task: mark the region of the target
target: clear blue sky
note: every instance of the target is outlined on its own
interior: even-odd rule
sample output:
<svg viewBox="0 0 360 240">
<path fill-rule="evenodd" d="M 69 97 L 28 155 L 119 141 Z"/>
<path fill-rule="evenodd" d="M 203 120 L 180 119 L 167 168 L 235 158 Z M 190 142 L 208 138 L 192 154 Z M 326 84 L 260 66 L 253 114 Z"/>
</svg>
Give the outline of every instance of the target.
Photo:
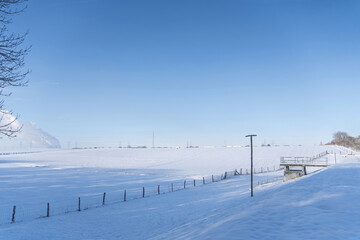
<svg viewBox="0 0 360 240">
<path fill-rule="evenodd" d="M 79 0 L 49 1 L 29 0 L 27 12 L 15 18 L 12 29 L 19 32 L 30 31 L 26 43 L 32 45 L 32 51 L 25 61 L 31 70 L 29 87 L 13 89 L 13 95 L 6 99 L 6 107 L 21 115 L 20 121 L 33 121 L 41 128 L 57 137 L 65 148 L 68 141 L 82 145 L 96 144 L 117 146 L 121 140 L 123 145 L 151 145 L 152 131 L 156 132 L 156 145 L 185 145 L 187 141 L 195 145 L 222 145 L 225 139 L 228 144 L 247 144 L 244 134 L 258 133 L 257 143 L 296 144 L 316 144 L 330 140 L 334 131 L 343 130 L 353 135 L 360 135 L 360 43 L 360 1 L 278 0 L 195 1 L 191 0 L 173 1 L 121 1 Z"/>
</svg>

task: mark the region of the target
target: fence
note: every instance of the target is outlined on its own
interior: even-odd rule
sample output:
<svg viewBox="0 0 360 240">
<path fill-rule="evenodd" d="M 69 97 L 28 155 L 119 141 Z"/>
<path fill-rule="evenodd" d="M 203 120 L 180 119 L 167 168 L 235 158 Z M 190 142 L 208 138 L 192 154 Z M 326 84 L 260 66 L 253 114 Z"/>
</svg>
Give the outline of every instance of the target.
<svg viewBox="0 0 360 240">
<path fill-rule="evenodd" d="M 328 151 L 324 151 L 326 152 L 323 152 L 312 157 L 313 160 L 319 159 L 327 155 L 328 154 L 330 153 Z"/>
<path fill-rule="evenodd" d="M 42 202 L 30 203 L 25 205 L 11 206 L 13 205 L 2 206 L 0 212 L 0 224 L 13 223 L 23 221 L 27 221 L 39 218 L 46 218 L 52 216 L 74 212 L 84 211 L 88 209 L 95 208 L 105 205 L 114 204 L 148 197 L 182 190 L 190 188 L 194 188 L 203 185 L 217 182 L 231 178 L 235 176 L 246 175 L 250 174 L 250 170 L 240 168 L 239 170 L 227 171 L 220 175 L 213 175 L 195 179 L 178 180 L 171 183 L 160 184 L 155 186 L 151 186 L 128 189 L 117 190 L 108 192 L 93 194 L 82 195 L 78 197 L 63 199 L 60 201 Z M 274 167 L 271 170 L 268 166 L 267 168 L 254 169 L 255 174 L 271 172 L 281 170 Z"/>
<path fill-rule="evenodd" d="M 33 151 L 31 152 L 0 152 L 0 155 L 13 155 L 24 154 L 37 153 L 40 151 Z"/>
<path fill-rule="evenodd" d="M 257 181 L 256 187 L 257 186 L 261 186 L 266 185 L 272 183 L 278 182 L 282 182 L 284 178 L 283 176 L 276 176 L 278 177 L 269 178 Z"/>
</svg>

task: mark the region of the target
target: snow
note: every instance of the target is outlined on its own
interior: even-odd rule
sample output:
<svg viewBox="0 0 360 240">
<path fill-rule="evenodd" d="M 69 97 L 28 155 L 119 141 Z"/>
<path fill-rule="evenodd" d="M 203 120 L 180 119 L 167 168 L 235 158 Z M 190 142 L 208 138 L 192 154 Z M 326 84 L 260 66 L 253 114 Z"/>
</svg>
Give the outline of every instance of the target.
<svg viewBox="0 0 360 240">
<path fill-rule="evenodd" d="M 236 176 L 213 184 L 208 177 L 205 185 L 200 184 L 202 176 L 248 166 L 249 148 L 208 148 L 206 149 L 108 149 L 86 150 L 59 150 L 36 153 L 4 156 L 0 157 L 1 195 L 0 214 L 10 218 L 12 205 L 16 203 L 20 215 L 24 220 L 12 224 L 4 223 L 0 225 L 0 239 L 113 239 L 237 239 L 241 238 L 252 239 L 358 239 L 360 232 L 358 228 L 360 207 L 357 200 L 360 196 L 359 188 L 360 170 L 359 156 L 337 155 L 337 164 L 326 170 L 318 170 L 307 176 L 284 183 L 275 183 L 256 187 L 254 199 L 249 197 L 249 185 L 250 179 L 248 175 Z M 338 148 L 326 146 L 314 147 L 285 147 L 255 148 L 255 167 L 277 165 L 281 156 L 311 156 L 327 150 L 339 152 Z M 100 205 L 81 212 L 56 213 L 57 201 L 62 210 L 64 202 L 76 211 L 77 195 L 94 200 Z M 47 200 L 53 207 L 50 218 L 26 219 L 26 211 L 33 213 L 36 208 L 43 216 Z M 169 192 L 170 183 L 179 183 L 176 189 L 180 189 L 184 179 L 198 178 L 197 187 L 191 187 L 191 181 L 185 190 Z M 282 176 L 282 171 L 254 175 L 255 181 Z M 137 190 L 130 194 L 137 194 L 137 199 L 121 202 L 124 188 Z M 101 206 L 103 190 L 107 192 L 109 199 L 105 206 Z M 150 190 L 144 199 L 140 196 L 143 186 Z M 161 195 L 156 195 L 157 183 L 161 185 Z M 334 164 L 334 154 L 325 156 Z"/>
<path fill-rule="evenodd" d="M 176 149 L 172 148 L 138 149 L 118 148 L 96 149 L 57 150 L 28 154 L 21 156 L 21 161 L 46 165 L 51 168 L 57 167 L 60 168 L 101 168 L 124 169 L 161 169 L 166 170 L 168 169 L 182 171 L 182 175 L 209 175 L 240 168 L 249 169 L 250 165 L 249 157 L 250 155 L 250 148 L 244 147 L 242 148 L 184 148 Z M 279 167 L 279 159 L 283 156 L 306 156 L 310 157 L 333 148 L 327 146 L 295 146 L 291 147 L 255 147 L 254 150 L 254 165 L 255 169 Z M 19 155 L 15 155 L 4 158 L 8 160 L 20 160 Z"/>
</svg>

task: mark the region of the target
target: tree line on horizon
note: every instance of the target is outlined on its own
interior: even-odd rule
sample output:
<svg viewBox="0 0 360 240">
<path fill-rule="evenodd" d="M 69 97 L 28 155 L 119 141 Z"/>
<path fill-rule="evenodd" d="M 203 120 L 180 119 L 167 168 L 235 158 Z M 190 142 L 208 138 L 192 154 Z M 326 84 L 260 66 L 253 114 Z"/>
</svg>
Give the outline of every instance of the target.
<svg viewBox="0 0 360 240">
<path fill-rule="evenodd" d="M 353 137 L 348 134 L 348 133 L 341 131 L 339 131 L 333 134 L 333 140 L 330 142 L 326 144 L 329 145 L 337 145 L 342 146 L 356 150 L 360 150 L 360 136 L 356 137 Z"/>
</svg>

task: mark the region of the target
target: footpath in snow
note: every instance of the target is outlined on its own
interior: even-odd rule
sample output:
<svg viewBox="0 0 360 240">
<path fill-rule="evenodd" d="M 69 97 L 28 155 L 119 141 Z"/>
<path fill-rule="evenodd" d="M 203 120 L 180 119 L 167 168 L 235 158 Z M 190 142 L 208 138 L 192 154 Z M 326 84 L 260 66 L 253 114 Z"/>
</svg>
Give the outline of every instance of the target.
<svg viewBox="0 0 360 240">
<path fill-rule="evenodd" d="M 249 182 L 240 176 L 218 183 L 128 202 L 106 206 L 77 213 L 71 213 L 52 217 L 48 219 L 41 219 L 0 226 L 0 239 L 134 239 L 360 239 L 360 164 L 359 157 L 347 157 L 349 163 L 339 164 L 320 172 L 289 182 L 256 189 L 254 198 L 249 197 Z"/>
</svg>

